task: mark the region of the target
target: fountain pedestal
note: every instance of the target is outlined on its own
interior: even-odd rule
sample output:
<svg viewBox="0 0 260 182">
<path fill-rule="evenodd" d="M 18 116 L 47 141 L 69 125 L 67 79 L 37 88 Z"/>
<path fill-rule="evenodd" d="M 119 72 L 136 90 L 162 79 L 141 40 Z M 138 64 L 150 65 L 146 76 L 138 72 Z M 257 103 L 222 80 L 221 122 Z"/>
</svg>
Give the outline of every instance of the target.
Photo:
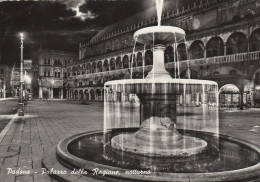
<svg viewBox="0 0 260 182">
<path fill-rule="evenodd" d="M 181 135 L 176 129 L 176 95 L 170 94 L 137 94 L 140 100 L 141 104 L 141 114 L 143 122 L 142 122 L 140 130 L 133 134 L 123 134 L 113 137 L 111 141 L 111 144 L 114 149 L 132 153 L 137 154 L 148 156 L 159 156 L 163 157 L 178 156 L 188 156 L 200 153 L 207 148 L 207 143 L 203 140 L 197 138 L 186 136 Z"/>
</svg>

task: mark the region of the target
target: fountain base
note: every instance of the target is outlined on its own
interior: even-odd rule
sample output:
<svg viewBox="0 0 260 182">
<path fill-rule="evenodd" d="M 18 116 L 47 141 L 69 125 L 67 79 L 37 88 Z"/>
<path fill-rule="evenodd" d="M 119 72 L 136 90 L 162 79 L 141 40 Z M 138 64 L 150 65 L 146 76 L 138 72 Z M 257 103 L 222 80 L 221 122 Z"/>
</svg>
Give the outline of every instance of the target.
<svg viewBox="0 0 260 182">
<path fill-rule="evenodd" d="M 154 131 L 152 131 L 146 128 L 142 128 L 133 134 L 123 134 L 115 136 L 111 140 L 111 144 L 112 148 L 125 152 L 136 154 L 153 157 L 184 157 L 193 155 L 198 154 L 204 151 L 207 147 L 207 142 L 201 139 L 193 137 L 181 135 L 175 128 L 171 130 L 158 129 Z"/>
</svg>

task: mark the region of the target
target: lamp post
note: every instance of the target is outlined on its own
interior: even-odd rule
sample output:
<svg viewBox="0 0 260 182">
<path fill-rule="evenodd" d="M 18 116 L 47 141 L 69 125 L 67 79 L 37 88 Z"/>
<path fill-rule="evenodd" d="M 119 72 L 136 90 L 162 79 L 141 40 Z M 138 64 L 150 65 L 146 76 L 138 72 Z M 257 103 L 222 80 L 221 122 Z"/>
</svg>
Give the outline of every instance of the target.
<svg viewBox="0 0 260 182">
<path fill-rule="evenodd" d="M 23 33 L 20 33 L 21 47 L 20 46 L 21 50 L 21 54 L 20 69 L 20 87 L 19 102 L 19 111 L 18 115 L 20 116 L 24 116 L 24 110 L 23 95 L 23 42 L 24 38 Z"/>
</svg>

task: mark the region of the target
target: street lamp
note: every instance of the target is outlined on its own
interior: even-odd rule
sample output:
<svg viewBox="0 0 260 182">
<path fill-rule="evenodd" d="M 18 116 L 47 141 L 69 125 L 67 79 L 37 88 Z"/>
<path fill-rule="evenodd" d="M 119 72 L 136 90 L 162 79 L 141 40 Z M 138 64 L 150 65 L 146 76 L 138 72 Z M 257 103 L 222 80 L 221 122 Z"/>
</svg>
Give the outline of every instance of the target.
<svg viewBox="0 0 260 182">
<path fill-rule="evenodd" d="M 20 33 L 21 47 L 20 46 L 21 50 L 21 54 L 20 69 L 20 88 L 19 103 L 19 111 L 18 115 L 20 116 L 24 116 L 24 110 L 23 95 L 23 43 L 24 37 L 23 33 Z"/>
</svg>

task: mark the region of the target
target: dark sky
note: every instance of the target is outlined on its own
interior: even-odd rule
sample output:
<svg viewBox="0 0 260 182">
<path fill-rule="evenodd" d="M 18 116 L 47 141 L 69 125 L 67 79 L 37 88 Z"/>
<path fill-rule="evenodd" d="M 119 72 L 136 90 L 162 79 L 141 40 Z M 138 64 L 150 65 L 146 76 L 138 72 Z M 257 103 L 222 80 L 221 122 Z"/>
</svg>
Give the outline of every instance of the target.
<svg viewBox="0 0 260 182">
<path fill-rule="evenodd" d="M 154 6 L 155 2 L 154 0 L 86 0 L 69 0 L 63 1 L 61 0 L 53 1 L 12 1 L 0 2 L 0 23 L 1 37 L 2 39 L 0 43 L 2 50 L 2 58 L 0 64 L 4 64 L 13 65 L 14 62 L 19 62 L 20 56 L 20 40 L 19 33 L 22 32 L 25 34 L 24 47 L 25 54 L 24 58 L 29 59 L 30 52 L 35 48 L 43 47 L 44 48 L 78 52 L 78 43 L 84 40 L 88 40 L 95 35 L 98 31 L 107 26 L 116 22 L 124 19 L 144 10 Z"/>
</svg>

